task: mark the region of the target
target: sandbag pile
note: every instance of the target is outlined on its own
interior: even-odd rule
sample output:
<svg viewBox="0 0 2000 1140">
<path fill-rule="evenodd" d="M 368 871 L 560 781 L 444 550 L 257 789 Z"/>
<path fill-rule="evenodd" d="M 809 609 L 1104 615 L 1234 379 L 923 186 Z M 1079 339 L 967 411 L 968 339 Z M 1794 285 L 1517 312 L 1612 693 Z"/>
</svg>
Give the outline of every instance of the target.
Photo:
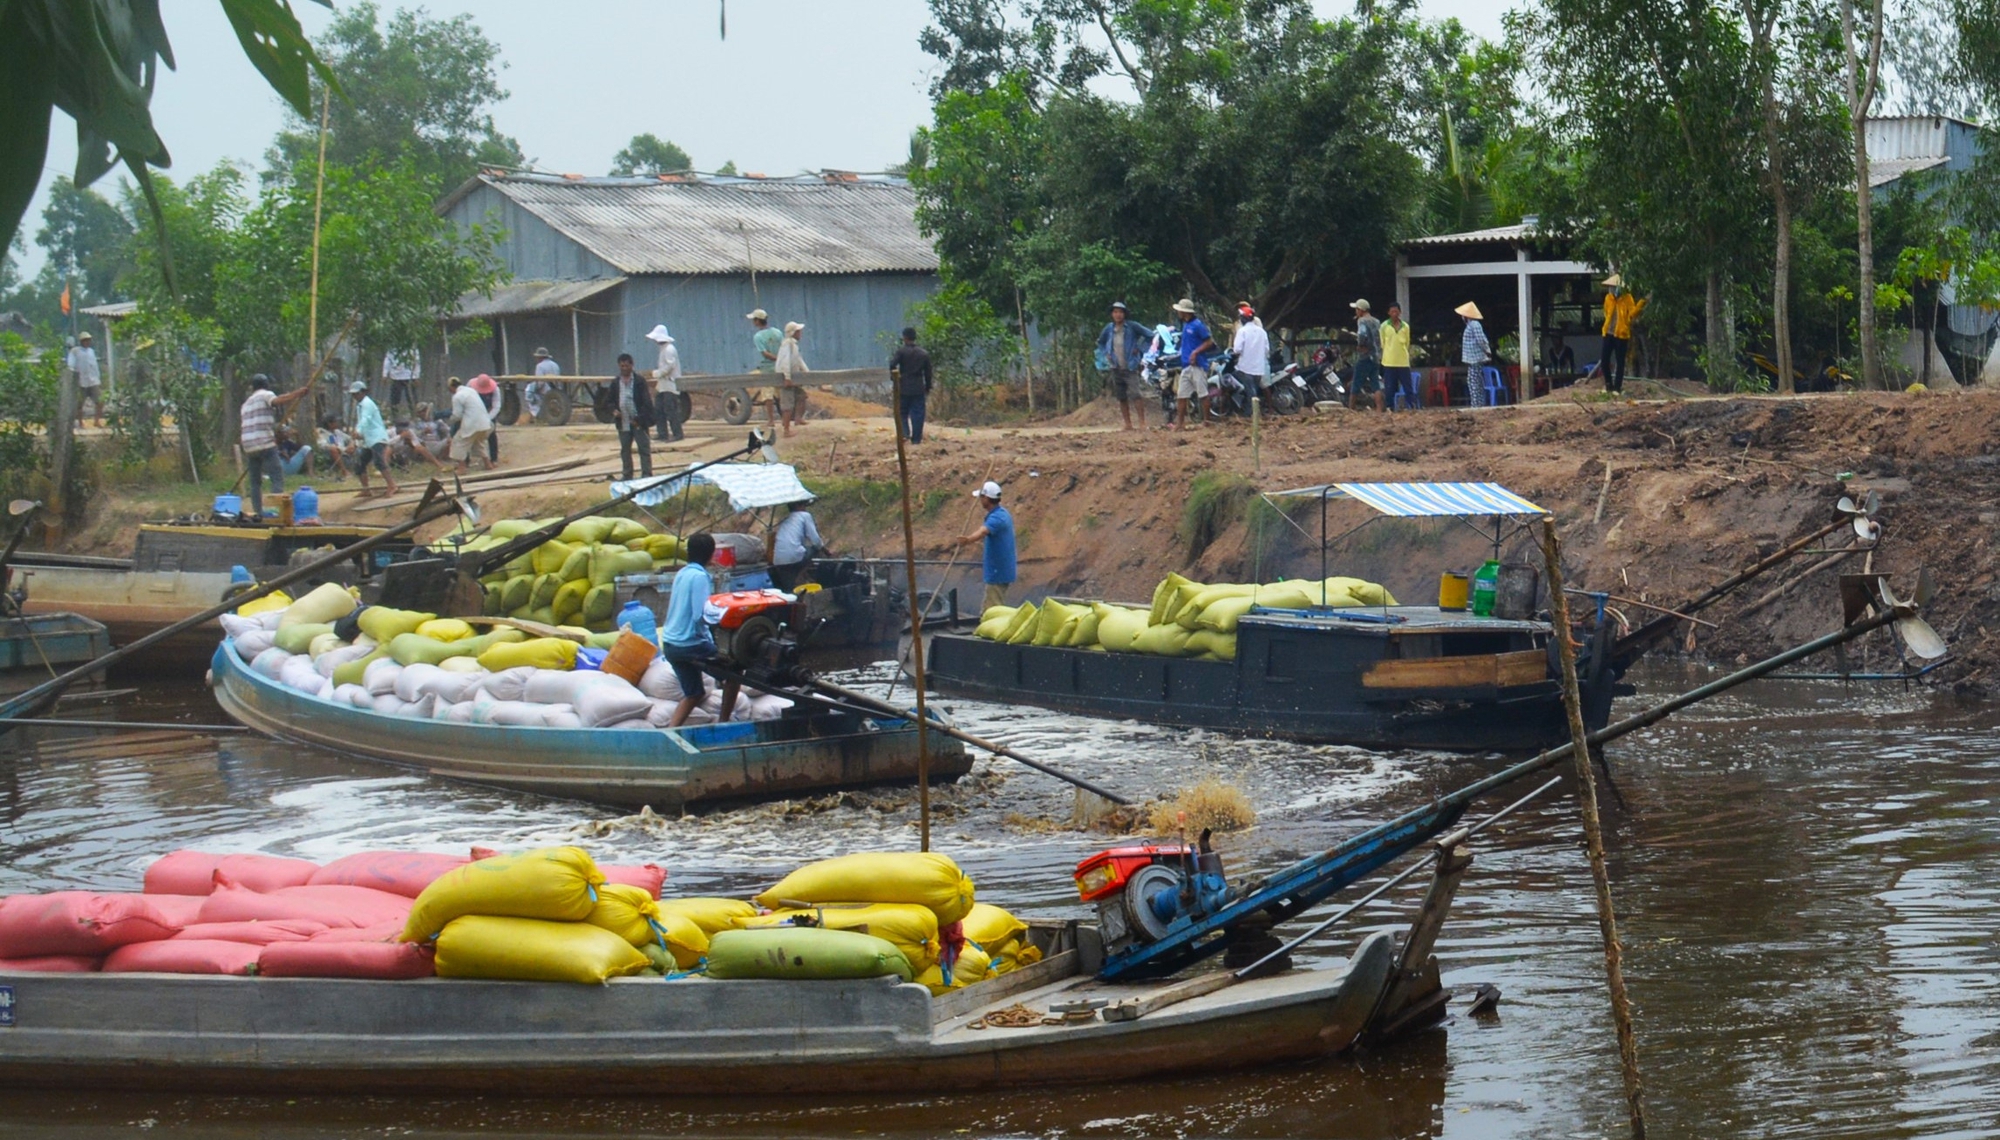
<svg viewBox="0 0 2000 1140">
<path fill-rule="evenodd" d="M 1209 660 L 1235 660 L 1237 621 L 1254 607 L 1277 610 L 1300 609 L 1322 605 L 1332 608 L 1397 605 L 1393 596 L 1381 585 L 1350 577 L 1331 577 L 1325 580 L 1290 580 L 1269 584 L 1202 584 L 1171 573 L 1156 587 L 1150 611 L 1104 603 L 1066 603 L 1052 599 L 1017 607 L 997 606 L 985 610 L 975 632 L 978 636 L 1005 643 L 1138 653 Z"/>
<path fill-rule="evenodd" d="M 477 636 L 468 621 L 382 606 L 362 606 L 347 588 L 328 583 L 283 607 L 223 616 L 222 623 L 237 652 L 255 672 L 310 696 L 389 716 L 514 727 L 657 729 L 666 727 L 682 695 L 676 677 L 664 660 L 656 660 L 638 686 L 590 665 L 582 648 L 607 647 L 619 635 L 561 626 L 567 637 L 531 637 L 520 629 L 501 627 Z M 732 712 L 733 720 L 764 720 L 783 715 L 791 700 L 747 689 Z M 720 715 L 721 693 L 718 685 L 688 719 L 691 726 L 714 722 Z M 336 627 L 354 632 L 346 641 Z"/>
<path fill-rule="evenodd" d="M 616 609 L 614 580 L 621 575 L 651 573 L 681 560 L 682 547 L 677 536 L 648 532 L 643 525 L 629 519 L 593 516 L 571 522 L 559 535 L 479 579 L 485 591 L 484 615 L 516 617 L 555 625 L 575 624 L 593 631 L 610 631 Z M 495 523 L 485 535 L 466 544 L 461 550 L 472 552 L 499 546 L 555 520 L 511 519 Z"/>
</svg>

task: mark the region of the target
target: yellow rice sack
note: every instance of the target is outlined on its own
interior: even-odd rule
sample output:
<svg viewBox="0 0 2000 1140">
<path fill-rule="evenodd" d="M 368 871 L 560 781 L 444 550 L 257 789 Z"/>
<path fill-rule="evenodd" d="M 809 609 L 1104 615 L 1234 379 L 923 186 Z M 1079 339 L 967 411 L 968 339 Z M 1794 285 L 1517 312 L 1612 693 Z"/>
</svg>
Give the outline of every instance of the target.
<svg viewBox="0 0 2000 1140">
<path fill-rule="evenodd" d="M 437 614 L 403 610 L 381 606 L 370 606 L 361 613 L 357 620 L 358 627 L 381 645 L 385 645 L 401 634 L 412 633 L 425 622 L 435 619 Z"/>
<path fill-rule="evenodd" d="M 592 587 L 587 576 L 564 582 L 555 592 L 549 605 L 559 623 L 568 623 L 582 612 L 584 599 Z"/>
<path fill-rule="evenodd" d="M 1082 607 L 1050 600 L 1042 603 L 1037 617 L 1036 628 L 1030 643 L 1037 646 L 1047 646 L 1059 644 L 1058 638 L 1066 622 L 1080 611 Z"/>
<path fill-rule="evenodd" d="M 1101 619 L 1095 608 L 1078 606 L 1076 612 L 1065 623 L 1056 643 L 1061 646 L 1082 648 L 1096 646 L 1098 639 L 1098 631 Z"/>
<path fill-rule="evenodd" d="M 1202 629 L 1188 635 L 1184 652 L 1191 656 L 1210 656 L 1219 660 L 1234 661 L 1236 654 L 1236 634 Z"/>
<path fill-rule="evenodd" d="M 613 977 L 635 975 L 647 969 L 648 958 L 618 935 L 588 923 L 473 914 L 459 917 L 447 924 L 438 937 L 435 967 L 438 977 L 602 984 Z"/>
<path fill-rule="evenodd" d="M 962 922 L 962 932 L 967 939 L 978 944 L 990 953 L 998 953 L 998 948 L 1018 940 L 1028 929 L 1027 924 L 999 906 L 976 902 Z"/>
<path fill-rule="evenodd" d="M 561 541 L 573 544 L 591 544 L 604 542 L 611 531 L 615 520 L 601 516 L 588 516 L 568 524 L 558 537 Z"/>
<path fill-rule="evenodd" d="M 351 613 L 359 603 L 346 587 L 328 581 L 289 605 L 282 614 L 279 623 L 280 629 L 302 624 L 330 624 Z"/>
<path fill-rule="evenodd" d="M 1254 585 L 1238 584 L 1209 585 L 1199 589 L 1183 587 L 1181 593 L 1182 602 L 1170 620 L 1191 631 L 1196 628 L 1200 619 L 1208 606 L 1227 599 L 1253 597 L 1258 588 Z"/>
<path fill-rule="evenodd" d="M 569 556 L 555 573 L 565 583 L 587 578 L 594 548 L 587 546 L 578 546 L 573 548 Z"/>
<path fill-rule="evenodd" d="M 574 668 L 578 647 L 577 643 L 566 638 L 552 638 L 544 637 L 495 646 L 479 655 L 478 663 L 489 672 L 499 672 L 506 669 L 526 665 L 547 669 L 568 670 Z"/>
<path fill-rule="evenodd" d="M 235 611 L 240 616 L 254 616 L 267 612 L 284 610 L 293 603 L 293 599 L 285 591 L 279 590 L 245 603 Z"/>
<path fill-rule="evenodd" d="M 734 929 L 738 920 L 754 917 L 758 912 L 756 907 L 747 902 L 730 899 L 697 897 L 693 898 L 659 900 L 658 908 L 662 916 L 679 916 L 690 920 L 707 936 L 723 930 Z"/>
<path fill-rule="evenodd" d="M 605 546 L 597 549 L 592 556 L 589 569 L 589 577 L 592 587 L 610 585 L 621 575 L 650 573 L 653 568 L 653 558 L 649 553 L 624 550 L 614 546 Z"/>
<path fill-rule="evenodd" d="M 599 888 L 597 901 L 584 921 L 618 935 L 636 947 L 655 941 L 659 912 L 657 902 L 645 888 L 620 884 L 608 884 Z"/>
<path fill-rule="evenodd" d="M 563 580 L 555 573 L 544 573 L 536 577 L 531 588 L 529 602 L 530 607 L 538 609 L 551 607 L 555 595 L 564 584 Z"/>
<path fill-rule="evenodd" d="M 1245 596 L 1221 599 L 1204 608 L 1196 624 L 1197 628 L 1220 632 L 1234 633 L 1239 619 L 1251 609 L 1253 605 L 1260 604 L 1255 598 Z"/>
<path fill-rule="evenodd" d="M 281 626 L 274 636 L 273 643 L 276 647 L 293 654 L 308 652 L 313 639 L 332 633 L 333 626 L 329 623 L 300 623 L 289 626 Z"/>
<path fill-rule="evenodd" d="M 1024 603 L 1017 611 L 1013 620 L 1009 625 L 1005 639 L 1008 644 L 1030 644 L 1036 633 L 1040 609 L 1035 603 Z"/>
<path fill-rule="evenodd" d="M 613 582 L 593 587 L 585 594 L 581 613 L 586 622 L 602 622 L 611 618 L 616 611 L 617 586 Z"/>
<path fill-rule="evenodd" d="M 440 618 L 422 623 L 414 630 L 416 634 L 442 642 L 449 642 L 467 639 L 474 636 L 473 627 L 465 621 L 454 618 Z"/>
<path fill-rule="evenodd" d="M 494 523 L 488 533 L 503 540 L 510 540 L 535 529 L 537 524 L 531 519 L 505 519 Z"/>
<path fill-rule="evenodd" d="M 644 525 L 636 520 L 622 517 L 612 519 L 608 536 L 604 541 L 623 545 L 636 540 L 643 540 L 651 536 Z"/>
<path fill-rule="evenodd" d="M 1147 613 L 1099 603 L 1099 623 L 1097 631 L 1097 643 L 1107 650 L 1118 652 L 1131 652 L 1136 638 L 1146 631 Z"/>
<path fill-rule="evenodd" d="M 448 872 L 430 884 L 415 900 L 401 940 L 420 941 L 436 936 L 449 923 L 465 915 L 494 915 L 579 923 L 594 910 L 597 895 L 606 881 L 589 854 L 574 845 L 539 849 L 477 860 Z"/>
<path fill-rule="evenodd" d="M 1185 655 L 1190 632 L 1176 624 L 1168 623 L 1148 627 L 1134 639 L 1131 647 L 1133 652 L 1163 656 L 1176 657 Z"/>
<path fill-rule="evenodd" d="M 1172 602 L 1181 586 L 1188 584 L 1189 580 L 1176 573 L 1170 573 L 1157 585 L 1153 598 L 1147 622 L 1148 626 L 1163 624 L 1166 620 L 1166 609 Z"/>
<path fill-rule="evenodd" d="M 1330 577 L 1325 581 L 1329 590 L 1345 592 L 1354 598 L 1360 606 L 1394 606 L 1398 604 L 1393 595 L 1383 586 L 1377 583 L 1350 577 Z"/>
<path fill-rule="evenodd" d="M 537 575 L 551 574 L 561 570 L 573 552 L 574 548 L 573 544 L 559 539 L 552 539 L 535 548 L 531 555 L 533 573 Z"/>
<path fill-rule="evenodd" d="M 870 904 L 861 906 L 834 904 L 826 907 L 778 911 L 741 920 L 737 925 L 742 929 L 789 925 L 811 926 L 869 934 L 888 941 L 904 954 L 912 969 L 919 972 L 935 963 L 941 948 L 937 915 L 926 906 L 907 904 Z"/>
<path fill-rule="evenodd" d="M 975 886 L 950 857 L 938 853 L 877 852 L 853 854 L 817 861 L 794 871 L 755 898 L 766 909 L 837 902 L 907 903 L 925 906 L 934 912 L 941 927 L 961 920 L 974 903 Z"/>
<path fill-rule="evenodd" d="M 328 632 L 314 637 L 308 645 L 307 653 L 311 659 L 316 660 L 326 652 L 344 645 L 340 638 L 329 630 Z"/>
<path fill-rule="evenodd" d="M 975 630 L 977 636 L 990 640 L 1003 640 L 1009 623 L 1013 620 L 1017 607 L 995 606 L 986 610 Z"/>
<path fill-rule="evenodd" d="M 941 966 L 935 963 L 918 974 L 916 981 L 927 986 L 935 997 L 986 979 L 991 971 L 992 958 L 980 947 L 969 942 L 963 947 L 953 968 L 950 984 L 945 983 Z"/>
</svg>

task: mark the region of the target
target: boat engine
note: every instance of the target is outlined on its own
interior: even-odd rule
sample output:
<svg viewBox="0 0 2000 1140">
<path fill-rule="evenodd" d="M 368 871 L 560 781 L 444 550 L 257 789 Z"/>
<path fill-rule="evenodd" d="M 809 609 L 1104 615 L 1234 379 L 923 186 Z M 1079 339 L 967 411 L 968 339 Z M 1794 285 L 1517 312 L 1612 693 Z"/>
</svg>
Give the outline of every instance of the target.
<svg viewBox="0 0 2000 1140">
<path fill-rule="evenodd" d="M 710 595 L 704 615 L 713 629 L 720 663 L 761 684 L 788 686 L 802 684 L 811 677 L 802 664 L 802 644 L 810 632 L 807 608 L 796 596 L 773 588 Z"/>
<path fill-rule="evenodd" d="M 1115 847 L 1079 862 L 1073 875 L 1082 901 L 1096 904 L 1106 954 L 1114 954 L 1132 945 L 1160 941 L 1181 920 L 1198 921 L 1223 908 L 1232 898 L 1220 856 L 1210 848 L 1210 830 L 1203 830 L 1196 847 L 1184 844 Z"/>
</svg>

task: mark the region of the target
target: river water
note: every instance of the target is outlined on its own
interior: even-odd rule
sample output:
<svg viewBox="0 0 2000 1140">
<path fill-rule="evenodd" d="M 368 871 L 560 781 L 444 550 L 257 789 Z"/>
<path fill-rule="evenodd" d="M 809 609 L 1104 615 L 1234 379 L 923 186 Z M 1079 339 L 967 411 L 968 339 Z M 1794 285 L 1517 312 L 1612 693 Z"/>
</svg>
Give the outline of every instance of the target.
<svg viewBox="0 0 2000 1140">
<path fill-rule="evenodd" d="M 2000 1006 L 1993 937 L 2000 924 L 2000 829 L 1994 822 L 2000 743 L 1991 712 L 1889 687 L 1762 681 L 1612 745 L 1609 760 L 1623 804 L 1607 800 L 1605 820 L 1653 1137 L 1964 1137 L 2000 1135 Z M 555 1102 L 42 1094 L 0 1089 L 0 1135 L 81 1137 L 165 1132 L 193 1136 L 957 1136 L 1470 1138 L 1626 1136 L 1619 1068 L 1580 826 L 1566 787 L 1483 834 L 1438 949 L 1446 985 L 1462 993 L 1489 982 L 1504 994 L 1496 1017 L 1469 1018 L 1460 999 L 1446 1027 L 1384 1051 L 1247 1074 L 970 1097 L 931 1087 L 892 1098 L 640 1100 L 589 1096 Z M 672 893 L 750 895 L 802 860 L 853 850 L 915 846 L 915 792 L 889 789 L 607 830 L 615 812 L 428 779 L 323 752 L 238 735 L 217 746 L 75 749 L 76 734 L 41 730 L 7 739 L 0 760 L 0 892 L 61 887 L 136 889 L 148 858 L 176 846 L 265 851 L 323 860 L 361 848 L 458 849 L 580 841 L 603 859 L 667 865 Z M 1257 826 L 1222 843 L 1233 876 L 1272 869 L 1492 769 L 1492 760 L 1259 742 L 946 700 L 961 724 L 1128 793 L 1160 794 L 1211 775 L 1241 787 L 1259 812 Z M 939 795 L 934 844 L 968 869 L 982 897 L 1029 916 L 1079 916 L 1068 872 L 1076 860 L 1118 840 L 1066 828 L 1076 806 L 1068 788 L 1024 769 L 981 763 L 973 778 Z M 1301 957 L 1336 961 L 1368 930 L 1406 918 L 1425 885 L 1418 875 Z M 153 685 L 148 699 L 119 710 L 126 719 L 220 720 L 205 690 Z M 1708 674 L 1677 665 L 1645 669 L 1626 710 L 1698 683 Z"/>
</svg>

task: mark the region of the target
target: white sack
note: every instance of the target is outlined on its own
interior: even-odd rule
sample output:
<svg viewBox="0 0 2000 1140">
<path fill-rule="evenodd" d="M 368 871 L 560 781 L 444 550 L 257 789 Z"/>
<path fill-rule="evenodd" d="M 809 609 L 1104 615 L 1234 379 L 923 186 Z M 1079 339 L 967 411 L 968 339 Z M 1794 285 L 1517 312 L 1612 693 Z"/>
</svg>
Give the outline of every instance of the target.
<svg viewBox="0 0 2000 1140">
<path fill-rule="evenodd" d="M 274 647 L 275 633 L 259 628 L 235 637 L 234 645 L 238 655 L 248 662 Z"/>
<path fill-rule="evenodd" d="M 656 658 L 648 667 L 637 686 L 647 697 L 676 703 L 685 695 L 671 666 L 664 658 Z"/>
<path fill-rule="evenodd" d="M 419 662 L 405 666 L 394 681 L 394 690 L 397 696 L 407 702 L 416 701 L 428 692 L 423 683 L 435 677 L 444 676 L 443 672 L 437 665 Z"/>
<path fill-rule="evenodd" d="M 646 716 L 652 709 L 652 701 L 623 679 L 612 675 L 600 674 L 601 680 L 594 684 L 578 685 L 573 706 L 584 727 L 595 727 Z"/>
<path fill-rule="evenodd" d="M 253 631 L 257 631 L 263 628 L 254 615 L 244 616 L 226 612 L 218 618 L 225 636 L 233 640 Z"/>
<path fill-rule="evenodd" d="M 360 708 L 373 709 L 373 697 L 363 685 L 349 683 L 337 686 L 330 696 L 334 701 Z"/>
<path fill-rule="evenodd" d="M 394 695 L 396 682 L 404 666 L 387 657 L 381 657 L 370 663 L 364 671 L 363 683 L 374 696 Z"/>
<path fill-rule="evenodd" d="M 519 666 L 486 675 L 478 687 L 479 694 L 494 701 L 517 701 L 523 699 L 526 682 L 539 671 L 533 666 Z"/>
<path fill-rule="evenodd" d="M 281 680 L 283 666 L 293 655 L 281 649 L 271 647 L 257 654 L 250 662 L 251 669 L 258 674 L 274 680 Z"/>
</svg>

